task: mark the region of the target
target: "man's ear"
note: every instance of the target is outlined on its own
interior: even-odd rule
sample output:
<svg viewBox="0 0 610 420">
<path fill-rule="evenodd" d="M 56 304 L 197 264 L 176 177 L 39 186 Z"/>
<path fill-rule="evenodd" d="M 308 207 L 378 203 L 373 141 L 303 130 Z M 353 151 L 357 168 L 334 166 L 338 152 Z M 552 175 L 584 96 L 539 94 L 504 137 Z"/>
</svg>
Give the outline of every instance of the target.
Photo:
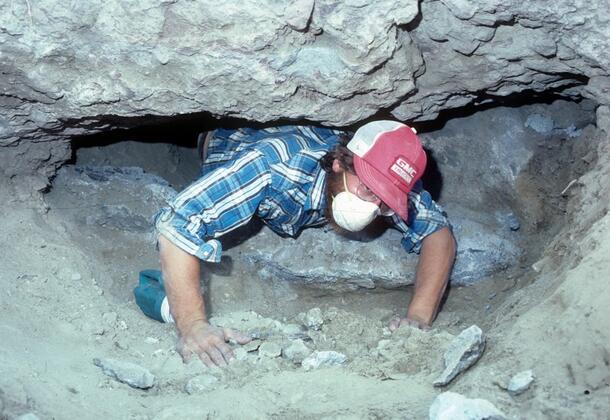
<svg viewBox="0 0 610 420">
<path fill-rule="evenodd" d="M 333 172 L 338 173 L 340 173 L 344 171 L 339 162 L 338 159 L 334 159 L 332 164 L 332 168 Z"/>
</svg>

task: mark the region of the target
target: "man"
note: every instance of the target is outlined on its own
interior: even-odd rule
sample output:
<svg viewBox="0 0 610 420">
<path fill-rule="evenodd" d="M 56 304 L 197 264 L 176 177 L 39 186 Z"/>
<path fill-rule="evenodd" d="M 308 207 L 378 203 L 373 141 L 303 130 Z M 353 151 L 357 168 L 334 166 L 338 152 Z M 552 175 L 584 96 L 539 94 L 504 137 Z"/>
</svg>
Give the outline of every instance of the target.
<svg viewBox="0 0 610 420">
<path fill-rule="evenodd" d="M 172 200 L 169 207 L 161 210 L 156 220 L 164 285 L 170 308 L 180 336 L 178 350 L 186 362 L 195 354 L 208 366 L 223 366 L 234 357 L 228 342 L 246 343 L 250 339 L 238 332 L 214 327 L 208 323 L 203 298 L 200 291 L 200 261 L 219 262 L 222 249 L 217 238 L 258 216 L 273 230 L 281 235 L 296 236 L 302 228 L 329 222 L 340 230 L 360 231 L 377 216 L 386 217 L 392 225 L 403 233 L 402 245 L 407 251 L 420 253 L 413 298 L 404 317 L 393 319 L 389 326 L 392 331 L 407 323 L 424 329 L 430 325 L 436 316 L 455 256 L 455 243 L 447 220 L 442 211 L 422 188 L 420 178 L 426 166 L 426 155 L 414 131 L 404 124 L 392 121 L 375 121 L 362 126 L 346 145 L 342 144 L 339 132 L 324 128 L 289 126 L 265 129 L 217 130 L 209 143 L 201 177 Z"/>
</svg>

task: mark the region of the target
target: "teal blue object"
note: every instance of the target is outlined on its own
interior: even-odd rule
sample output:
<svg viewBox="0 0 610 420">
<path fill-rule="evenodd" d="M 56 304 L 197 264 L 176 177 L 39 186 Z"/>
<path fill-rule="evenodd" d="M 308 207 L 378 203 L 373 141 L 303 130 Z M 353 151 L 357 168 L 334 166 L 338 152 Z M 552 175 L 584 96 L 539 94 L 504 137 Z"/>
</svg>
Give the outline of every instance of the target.
<svg viewBox="0 0 610 420">
<path fill-rule="evenodd" d="M 165 322 L 161 315 L 161 306 L 166 294 L 163 285 L 163 281 L 161 273 L 159 270 L 144 270 L 139 273 L 139 282 L 138 286 L 134 288 L 134 295 L 137 304 L 145 315 L 160 322 Z"/>
</svg>

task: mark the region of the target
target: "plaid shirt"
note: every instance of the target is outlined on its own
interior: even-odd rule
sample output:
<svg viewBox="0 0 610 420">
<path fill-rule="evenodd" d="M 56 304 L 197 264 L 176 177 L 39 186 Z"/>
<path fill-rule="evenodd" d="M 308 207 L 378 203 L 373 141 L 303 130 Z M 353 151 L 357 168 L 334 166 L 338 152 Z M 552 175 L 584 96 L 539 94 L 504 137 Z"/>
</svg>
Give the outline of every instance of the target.
<svg viewBox="0 0 610 420">
<path fill-rule="evenodd" d="M 220 262 L 222 248 L 217 238 L 245 224 L 256 214 L 274 231 L 285 236 L 295 236 L 302 228 L 324 224 L 326 174 L 318 162 L 339 140 L 340 131 L 323 128 L 304 126 L 281 126 L 259 130 L 248 128 L 236 130 L 217 129 L 208 147 L 207 157 L 202 167 L 202 176 L 175 197 L 156 217 L 157 230 L 183 250 L 205 261 Z M 406 223 L 396 216 L 391 217 L 392 224 L 403 233 L 402 246 L 408 251 L 419 252 L 423 238 L 448 224 L 441 208 L 435 204 L 428 193 L 418 183 L 409 196 L 409 221 Z"/>
</svg>

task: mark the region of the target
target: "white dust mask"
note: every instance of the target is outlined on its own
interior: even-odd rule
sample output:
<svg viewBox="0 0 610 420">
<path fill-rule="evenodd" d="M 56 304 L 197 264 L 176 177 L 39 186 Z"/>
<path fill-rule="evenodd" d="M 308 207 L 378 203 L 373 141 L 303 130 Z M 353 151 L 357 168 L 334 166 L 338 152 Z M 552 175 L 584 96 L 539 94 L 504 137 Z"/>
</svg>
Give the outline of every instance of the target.
<svg viewBox="0 0 610 420">
<path fill-rule="evenodd" d="M 356 232 L 361 230 L 374 220 L 380 211 L 379 207 L 374 203 L 363 200 L 356 195 L 350 192 L 347 187 L 345 173 L 343 175 L 345 190 L 338 194 L 333 198 L 332 207 L 333 218 L 340 227 L 351 232 Z"/>
</svg>

